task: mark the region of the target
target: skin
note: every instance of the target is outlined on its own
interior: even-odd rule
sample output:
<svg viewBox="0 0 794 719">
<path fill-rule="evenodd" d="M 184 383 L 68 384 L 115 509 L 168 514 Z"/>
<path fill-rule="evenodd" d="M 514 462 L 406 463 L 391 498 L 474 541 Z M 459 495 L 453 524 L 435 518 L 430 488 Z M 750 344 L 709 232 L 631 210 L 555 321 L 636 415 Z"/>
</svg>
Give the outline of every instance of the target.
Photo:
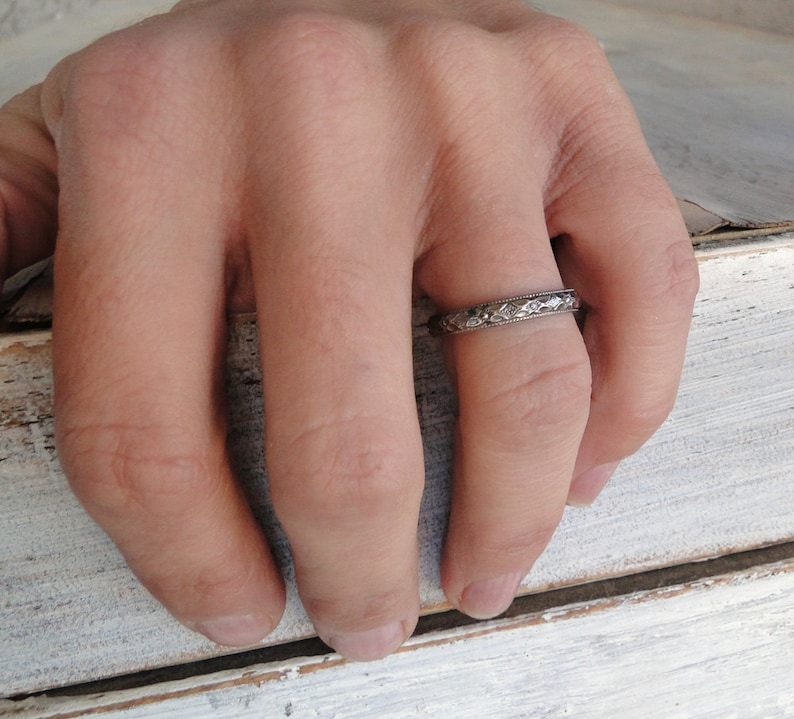
<svg viewBox="0 0 794 719">
<path fill-rule="evenodd" d="M 427 293 L 442 311 L 539 290 L 575 286 L 589 309 L 582 333 L 567 314 L 444 339 L 445 356 L 460 402 L 453 505 L 442 564 L 442 582 L 451 604 L 473 617 L 502 613 L 559 522 L 565 505 L 592 503 L 620 459 L 636 451 L 668 415 L 676 395 L 697 281 L 692 249 L 675 203 L 642 138 L 636 118 L 595 40 L 579 28 L 511 1 L 210 0 L 180 3 L 173 11 L 102 39 L 60 63 L 43 83 L 8 103 L 0 114 L 0 278 L 55 251 L 54 366 L 57 446 L 66 475 L 85 508 L 111 536 L 140 580 L 180 621 L 222 644 L 242 646 L 258 641 L 276 626 L 284 606 L 283 582 L 227 461 L 222 378 L 227 314 L 242 311 L 258 312 L 266 409 L 266 457 L 274 505 L 292 546 L 301 598 L 321 637 L 348 658 L 377 659 L 396 649 L 413 630 L 418 611 L 416 525 L 423 480 L 422 448 L 413 395 L 410 314 L 413 293 Z"/>
</svg>

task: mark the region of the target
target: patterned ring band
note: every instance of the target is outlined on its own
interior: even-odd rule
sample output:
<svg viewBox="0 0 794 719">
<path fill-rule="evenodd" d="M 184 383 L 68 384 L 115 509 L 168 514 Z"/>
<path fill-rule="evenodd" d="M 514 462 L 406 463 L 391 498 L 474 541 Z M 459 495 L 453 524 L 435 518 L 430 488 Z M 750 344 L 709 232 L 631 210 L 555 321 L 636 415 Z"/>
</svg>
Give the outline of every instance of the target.
<svg viewBox="0 0 794 719">
<path fill-rule="evenodd" d="M 484 303 L 431 317 L 427 324 L 430 334 L 434 336 L 442 336 L 518 322 L 546 315 L 573 312 L 581 308 L 581 300 L 574 289 L 564 289 L 534 293 L 518 297 Z"/>
</svg>

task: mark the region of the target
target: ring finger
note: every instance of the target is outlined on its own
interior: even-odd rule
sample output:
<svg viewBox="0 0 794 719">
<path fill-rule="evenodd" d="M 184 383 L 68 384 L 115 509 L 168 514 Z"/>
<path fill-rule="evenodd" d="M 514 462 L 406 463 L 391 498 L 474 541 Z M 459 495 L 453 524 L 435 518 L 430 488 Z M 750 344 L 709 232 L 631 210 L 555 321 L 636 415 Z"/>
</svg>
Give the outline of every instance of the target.
<svg viewBox="0 0 794 719">
<path fill-rule="evenodd" d="M 467 614 L 482 618 L 496 615 L 508 607 L 519 584 L 546 545 L 561 518 L 579 445 L 589 412 L 590 368 L 586 350 L 572 315 L 560 314 L 475 332 L 466 332 L 446 339 L 446 357 L 460 403 L 452 511 L 442 566 L 443 585 L 450 601 Z M 448 191 L 443 202 L 433 209 L 434 224 L 429 239 L 430 250 L 424 257 L 416 275 L 422 287 L 443 311 L 525 294 L 562 288 L 562 282 L 551 250 L 543 213 L 542 189 L 527 181 L 525 169 L 515 160 L 520 135 L 503 130 L 501 143 L 466 142 L 466 155 L 453 158 L 443 180 Z"/>
</svg>

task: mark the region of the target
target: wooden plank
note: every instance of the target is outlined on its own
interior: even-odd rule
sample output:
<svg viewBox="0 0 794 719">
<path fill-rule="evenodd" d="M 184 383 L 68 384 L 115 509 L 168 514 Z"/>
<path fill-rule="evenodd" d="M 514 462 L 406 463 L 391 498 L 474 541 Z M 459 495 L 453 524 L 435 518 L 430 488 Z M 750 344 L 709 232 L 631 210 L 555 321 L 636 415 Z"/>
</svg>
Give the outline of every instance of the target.
<svg viewBox="0 0 794 719">
<path fill-rule="evenodd" d="M 788 539 L 792 520 L 783 497 L 792 466 L 790 394 L 791 301 L 784 280 L 792 265 L 789 255 L 756 267 L 754 287 L 744 285 L 738 294 L 727 284 L 697 305 L 712 334 L 694 333 L 680 404 L 667 426 L 639 456 L 627 462 L 601 502 L 590 512 L 569 512 L 557 537 L 525 587 L 535 590 Z M 104 536 L 82 515 L 60 476 L 52 449 L 47 335 L 32 335 L 21 341 L 9 340 L 0 351 L 0 382 L 6 382 L 0 408 L 3 421 L 0 442 L 0 552 L 0 694 L 20 692 L 209 655 L 218 650 L 175 626 L 134 580 Z M 704 33 L 704 24 L 610 9 L 597 2 L 548 1 L 547 7 L 589 25 L 604 41 L 613 63 L 637 105 L 657 156 L 677 190 L 720 212 L 722 201 L 739 208 L 730 218 L 748 221 L 742 200 L 762 217 L 782 216 L 760 202 L 751 185 L 762 186 L 775 207 L 791 207 L 788 116 L 790 43 L 728 29 Z M 169 4 L 158 0 L 105 0 L 0 45 L 0 95 L 40 78 L 58 57 L 108 30 Z M 444 485 L 444 470 L 432 476 L 421 519 L 423 598 L 428 609 L 444 602 L 437 588 L 436 561 L 444 517 L 444 494 L 433 494 L 434 480 Z M 449 450 L 447 433 L 454 406 L 446 389 L 419 394 L 428 437 L 437 431 L 441 440 L 428 442 L 428 463 L 445 469 Z M 240 419 L 238 457 L 252 485 L 257 485 L 261 465 L 249 419 Z M 287 618 L 273 640 L 286 641 L 311 631 L 292 590 Z M 777 307 L 750 328 L 746 312 L 754 294 Z M 709 100 L 718 94 L 726 72 L 733 78 L 721 103 L 698 102 L 702 85 Z M 253 489 L 251 495 L 269 526 L 275 526 L 263 492 Z M 419 373 L 429 388 L 437 380 L 441 365 L 430 363 Z M 251 326 L 240 326 L 236 336 L 238 350 L 252 342 Z M 740 446 L 727 448 L 714 427 L 734 432 Z M 732 142 L 739 128 L 762 148 Z M 241 379 L 251 359 L 238 355 L 237 376 Z M 667 536 L 670 525 L 692 537 Z M 717 312 L 704 302 L 728 302 Z M 289 560 L 273 529 L 285 567 Z M 770 155 L 781 158 L 779 166 L 766 161 Z M 761 277 L 764 271 L 779 273 L 776 278 Z M 726 143 L 735 154 L 724 157 Z"/>
<path fill-rule="evenodd" d="M 132 690 L 74 698 L 35 698 L 16 703 L 0 701 L 0 714 L 17 719 L 65 719 L 100 716 L 110 719 L 257 717 L 399 719 L 410 716 L 448 717 L 551 718 L 576 716 L 723 717 L 756 717 L 789 716 L 794 712 L 790 650 L 794 632 L 794 562 L 790 561 L 736 574 L 596 602 L 414 638 L 398 653 L 374 664 L 347 663 L 335 655 L 257 666 Z"/>
<path fill-rule="evenodd" d="M 794 34 L 794 4 L 789 0 L 612 0 L 608 0 L 614 4 L 625 5 L 700 17 L 721 22 L 753 28 L 775 33 Z"/>
<path fill-rule="evenodd" d="M 557 535 L 524 584 L 525 591 L 536 591 L 724 554 L 794 539 L 794 508 L 789 500 L 794 454 L 794 238 L 727 253 L 700 254 L 702 282 L 679 400 L 668 422 L 638 454 L 626 461 L 594 508 L 568 510 Z M 53 447 L 48 333 L 0 337 L 0 543 L 0 697 L 217 655 L 220 649 L 178 625 L 135 581 L 111 543 L 87 518 L 74 500 L 58 467 Z M 438 579 L 438 562 L 447 509 L 451 438 L 455 409 L 435 340 L 426 337 L 418 315 L 415 342 L 418 405 L 425 439 L 427 484 L 419 526 L 422 602 L 427 611 L 445 606 Z M 254 325 L 242 322 L 234 327 L 230 363 L 231 406 L 239 410 L 232 422 L 236 463 L 288 577 L 289 601 L 285 619 L 268 642 L 284 642 L 312 634 L 296 594 L 287 549 L 268 502 L 262 455 L 262 413 Z"/>
</svg>

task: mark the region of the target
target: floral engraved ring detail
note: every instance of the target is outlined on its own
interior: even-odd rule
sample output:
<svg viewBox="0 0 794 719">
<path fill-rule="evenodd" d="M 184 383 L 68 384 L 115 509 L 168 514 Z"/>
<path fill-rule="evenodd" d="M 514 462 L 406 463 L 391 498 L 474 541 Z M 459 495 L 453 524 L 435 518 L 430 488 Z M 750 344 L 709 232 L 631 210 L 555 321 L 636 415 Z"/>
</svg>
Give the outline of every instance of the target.
<svg viewBox="0 0 794 719">
<path fill-rule="evenodd" d="M 551 314 L 558 314 L 578 311 L 582 304 L 577 292 L 572 289 L 564 289 L 534 293 L 527 295 L 484 303 L 433 316 L 429 320 L 427 324 L 430 334 L 434 336 L 444 336 L 522 321 Z"/>
</svg>

